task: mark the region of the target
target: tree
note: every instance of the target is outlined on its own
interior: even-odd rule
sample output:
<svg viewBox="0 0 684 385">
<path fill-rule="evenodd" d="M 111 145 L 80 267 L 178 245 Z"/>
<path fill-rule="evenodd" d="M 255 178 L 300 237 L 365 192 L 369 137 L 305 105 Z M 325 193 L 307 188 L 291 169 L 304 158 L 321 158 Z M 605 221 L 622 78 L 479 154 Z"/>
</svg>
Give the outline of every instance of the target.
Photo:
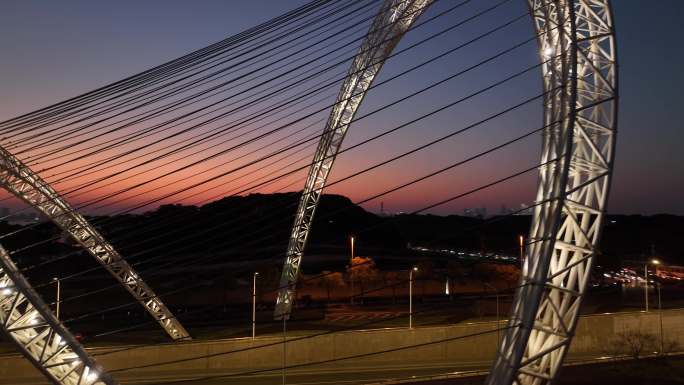
<svg viewBox="0 0 684 385">
<path fill-rule="evenodd" d="M 472 267 L 472 276 L 476 279 L 482 282 L 490 282 L 494 280 L 493 270 L 492 268 L 492 264 L 488 263 L 478 263 Z"/>
<path fill-rule="evenodd" d="M 277 265 L 273 264 L 267 264 L 265 265 L 258 266 L 256 271 L 258 271 L 260 275 L 258 282 L 259 286 L 264 285 L 268 287 L 278 285 L 281 277 L 281 273 L 280 269 Z"/>
<path fill-rule="evenodd" d="M 374 261 L 369 257 L 363 257 L 357 256 L 352 259 L 352 266 L 348 270 L 354 283 L 360 284 L 362 296 L 364 291 L 365 285 L 376 281 L 378 277 L 379 273 Z"/>
<path fill-rule="evenodd" d="M 509 288 L 516 286 L 519 282 L 520 278 L 520 271 L 518 267 L 514 265 L 496 265 L 496 270 L 495 268 L 497 279 L 504 281 Z"/>
<path fill-rule="evenodd" d="M 321 282 L 326 288 L 328 302 L 331 300 L 331 289 L 339 288 L 345 286 L 346 284 L 344 281 L 343 276 L 341 272 L 322 271 Z"/>
<path fill-rule="evenodd" d="M 607 353 L 613 356 L 627 356 L 636 360 L 640 358 L 645 354 L 652 351 L 656 346 L 656 336 L 650 333 L 647 333 L 640 330 L 627 330 L 616 334 L 616 337 L 607 346 Z"/>
<path fill-rule="evenodd" d="M 418 268 L 417 275 L 422 278 L 427 279 L 432 279 L 434 272 L 434 264 L 432 260 L 427 258 L 423 258 L 418 261 L 417 266 Z"/>
<path fill-rule="evenodd" d="M 447 264 L 447 271 L 449 278 L 453 280 L 454 282 L 463 283 L 465 282 L 465 271 L 461 264 L 461 262 L 457 261 L 449 261 Z"/>
<path fill-rule="evenodd" d="M 392 291 L 392 300 L 393 304 L 396 304 L 396 292 L 397 286 L 406 280 L 403 276 L 401 272 L 393 271 L 389 271 L 384 274 L 385 285 L 391 287 Z"/>
<path fill-rule="evenodd" d="M 509 288 L 514 286 L 518 283 L 520 276 L 520 271 L 516 266 L 491 263 L 479 263 L 473 267 L 473 275 L 478 279 L 484 282 L 492 282 L 501 281 L 505 283 Z"/>
</svg>

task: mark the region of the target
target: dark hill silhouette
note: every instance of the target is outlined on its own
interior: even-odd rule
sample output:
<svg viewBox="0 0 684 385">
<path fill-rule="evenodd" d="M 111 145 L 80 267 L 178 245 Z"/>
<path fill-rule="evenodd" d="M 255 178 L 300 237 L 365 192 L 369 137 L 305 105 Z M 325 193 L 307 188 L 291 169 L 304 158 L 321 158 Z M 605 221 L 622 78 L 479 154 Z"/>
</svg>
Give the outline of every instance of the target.
<svg viewBox="0 0 684 385">
<path fill-rule="evenodd" d="M 204 264 L 209 265 L 240 261 L 271 260 L 284 256 L 300 193 L 280 193 L 227 197 L 202 206 L 166 205 L 142 214 L 129 214 L 109 218 L 97 217 L 91 219 L 104 224 L 98 228 L 131 263 L 150 269 L 159 264 L 173 266 Z M 355 235 L 359 241 L 356 255 L 410 255 L 407 245 L 489 252 L 501 252 L 517 256 L 519 234 L 526 234 L 530 224 L 530 216 L 512 216 L 483 219 L 459 216 L 415 215 L 378 216 L 355 205 L 347 198 L 339 195 L 323 195 L 316 215 L 307 250 L 308 254 L 347 255 L 349 248 L 349 235 Z M 680 241 L 684 236 L 684 217 L 671 215 L 640 216 L 610 215 L 605 227 L 599 264 L 607 266 L 619 265 L 622 260 L 639 260 L 651 256 L 652 244 L 658 256 L 671 264 L 684 265 L 684 247 Z M 43 224 L 3 239 L 2 243 L 9 251 L 18 251 L 13 256 L 20 266 L 29 266 L 70 251 L 77 254 L 65 259 L 66 263 L 56 263 L 34 271 L 46 277 L 71 273 L 97 266 L 90 256 L 74 247 L 66 237 L 56 241 L 44 241 L 61 233 L 50 223 Z M 7 233 L 22 227 L 0 222 L 0 231 Z M 39 244 L 24 250 L 25 245 Z"/>
</svg>

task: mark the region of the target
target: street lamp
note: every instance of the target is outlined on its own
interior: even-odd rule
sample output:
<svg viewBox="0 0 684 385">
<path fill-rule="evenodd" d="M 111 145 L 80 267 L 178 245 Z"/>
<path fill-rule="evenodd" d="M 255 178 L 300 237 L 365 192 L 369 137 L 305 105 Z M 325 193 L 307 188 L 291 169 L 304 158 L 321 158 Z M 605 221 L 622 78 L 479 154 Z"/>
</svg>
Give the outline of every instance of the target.
<svg viewBox="0 0 684 385">
<path fill-rule="evenodd" d="M 350 259 L 351 291 L 351 296 L 350 300 L 352 305 L 354 304 L 354 298 L 355 294 L 354 285 L 354 261 L 353 263 L 354 255 L 354 242 L 355 240 L 353 236 L 350 237 L 351 254 Z"/>
<path fill-rule="evenodd" d="M 653 259 L 644 263 L 644 276 L 645 284 L 644 282 L 645 307 L 645 311 L 648 312 L 649 310 L 648 283 L 648 264 L 650 263 L 654 265 L 659 265 L 660 261 L 657 259 Z"/>
<path fill-rule="evenodd" d="M 661 293 L 661 286 L 660 282 L 656 282 L 657 291 L 658 295 L 658 311 L 659 315 L 660 347 L 660 355 L 664 354 L 664 344 L 663 325 L 662 314 Z"/>
<path fill-rule="evenodd" d="M 657 290 L 658 298 L 659 328 L 660 334 L 659 332 L 660 340 L 660 353 L 663 354 L 664 350 L 664 338 L 663 334 L 662 313 L 661 290 L 660 282 L 655 282 Z M 657 259 L 653 259 L 649 262 L 655 266 L 661 265 L 661 261 Z M 657 276 L 657 271 L 656 273 Z"/>
<path fill-rule="evenodd" d="M 644 285 L 645 311 L 648 312 L 649 310 L 648 286 L 648 263 L 644 263 Z"/>
<path fill-rule="evenodd" d="M 259 274 L 259 272 L 254 272 L 253 277 L 252 303 L 252 339 L 255 339 L 256 321 L 256 281 L 257 277 Z"/>
<path fill-rule="evenodd" d="M 524 255 L 524 237 L 523 235 L 519 235 L 519 253 L 520 265 L 521 271 L 523 267 Z"/>
<path fill-rule="evenodd" d="M 413 290 L 413 273 L 418 271 L 418 267 L 413 267 L 409 272 L 409 329 L 412 329 L 412 324 L 413 324 L 412 320 L 413 316 L 412 294 Z"/>
<path fill-rule="evenodd" d="M 60 313 L 61 293 L 61 282 L 59 278 L 57 277 L 53 277 L 51 281 L 56 282 L 56 317 L 58 321 L 60 318 Z"/>
</svg>

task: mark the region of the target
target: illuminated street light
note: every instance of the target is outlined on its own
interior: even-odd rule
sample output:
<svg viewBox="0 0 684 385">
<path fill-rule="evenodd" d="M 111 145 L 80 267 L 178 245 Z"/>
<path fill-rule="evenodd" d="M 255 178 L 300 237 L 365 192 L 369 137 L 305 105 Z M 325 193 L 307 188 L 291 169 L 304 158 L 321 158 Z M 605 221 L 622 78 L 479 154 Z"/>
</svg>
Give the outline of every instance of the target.
<svg viewBox="0 0 684 385">
<path fill-rule="evenodd" d="M 522 271 L 524 260 L 524 237 L 523 235 L 519 235 L 519 251 L 520 267 Z"/>
<path fill-rule="evenodd" d="M 418 267 L 413 267 L 409 272 L 409 329 L 412 329 L 412 325 L 413 311 L 412 300 L 413 294 L 412 296 L 413 288 L 413 273 L 418 271 Z"/>
<path fill-rule="evenodd" d="M 658 311 L 659 315 L 660 347 L 660 353 L 661 355 L 665 353 L 664 350 L 664 345 L 663 326 L 662 313 L 661 292 L 661 286 L 660 282 L 656 282 L 657 291 L 658 295 Z"/>
<path fill-rule="evenodd" d="M 645 311 L 648 312 L 649 310 L 648 285 L 649 280 L 648 277 L 648 264 L 659 265 L 660 261 L 657 259 L 651 259 L 651 260 L 644 263 L 644 279 Z"/>
<path fill-rule="evenodd" d="M 252 339 L 255 339 L 256 321 L 256 281 L 257 277 L 259 274 L 259 272 L 254 272 L 253 277 L 253 281 L 252 302 Z"/>
<path fill-rule="evenodd" d="M 655 284 L 657 289 L 658 299 L 658 305 L 659 327 L 660 331 L 659 335 L 660 339 L 660 354 L 664 354 L 664 340 L 663 333 L 662 312 L 661 291 L 661 287 L 660 282 L 655 281 Z M 651 265 L 657 266 L 662 264 L 660 260 L 654 258 L 649 261 Z M 657 267 L 656 268 L 656 277 L 657 275 Z M 646 281 L 646 286 L 648 283 Z"/>
<path fill-rule="evenodd" d="M 350 239 L 351 254 L 350 255 L 350 273 L 351 279 L 350 277 L 351 283 L 351 296 L 350 300 L 352 305 L 354 304 L 354 298 L 355 294 L 354 285 L 354 261 L 353 263 L 354 255 L 354 247 L 355 241 L 354 236 L 351 236 Z"/>
<path fill-rule="evenodd" d="M 61 282 L 59 278 L 57 277 L 53 277 L 51 281 L 56 282 L 56 314 L 55 314 L 58 321 L 60 319 L 60 315 L 61 295 Z"/>
</svg>

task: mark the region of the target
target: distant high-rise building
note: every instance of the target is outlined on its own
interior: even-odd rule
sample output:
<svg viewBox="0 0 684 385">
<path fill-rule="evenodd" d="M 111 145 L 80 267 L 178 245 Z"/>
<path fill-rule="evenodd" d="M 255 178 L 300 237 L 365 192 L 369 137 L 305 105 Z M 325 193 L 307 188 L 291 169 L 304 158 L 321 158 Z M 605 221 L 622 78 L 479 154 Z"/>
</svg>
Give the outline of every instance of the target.
<svg viewBox="0 0 684 385">
<path fill-rule="evenodd" d="M 533 207 L 529 207 L 527 204 L 523 203 L 520 204 L 520 209 L 513 215 L 532 215 L 533 213 Z"/>
<path fill-rule="evenodd" d="M 487 215 L 487 211 L 486 207 L 482 207 L 478 208 L 466 208 L 463 210 L 464 216 L 468 217 L 479 218 L 485 218 Z"/>
</svg>

